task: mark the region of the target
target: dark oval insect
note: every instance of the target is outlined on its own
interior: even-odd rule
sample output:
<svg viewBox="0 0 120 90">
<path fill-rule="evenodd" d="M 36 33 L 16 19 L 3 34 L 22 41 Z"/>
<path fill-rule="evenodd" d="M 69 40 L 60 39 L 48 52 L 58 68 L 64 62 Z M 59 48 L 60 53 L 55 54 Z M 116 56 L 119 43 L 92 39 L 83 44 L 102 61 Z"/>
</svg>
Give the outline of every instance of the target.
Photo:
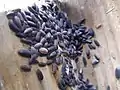
<svg viewBox="0 0 120 90">
<path fill-rule="evenodd" d="M 26 15 L 24 11 L 22 11 L 20 12 L 25 21 L 27 21 Z"/>
<path fill-rule="evenodd" d="M 34 30 L 32 28 L 28 28 L 24 30 L 24 34 L 28 34 L 32 32 Z"/>
<path fill-rule="evenodd" d="M 35 43 L 31 42 L 33 41 L 25 38 L 21 38 L 20 41 L 26 44 L 33 45 Z"/>
<path fill-rule="evenodd" d="M 93 59 L 92 61 L 92 65 L 95 65 L 99 63 L 100 62 L 96 59 Z"/>
<path fill-rule="evenodd" d="M 69 68 L 72 69 L 73 69 L 73 65 L 71 64 L 69 64 Z"/>
<path fill-rule="evenodd" d="M 40 17 L 42 18 L 43 22 L 47 22 L 48 20 L 49 19 L 45 16 Z"/>
<path fill-rule="evenodd" d="M 106 90 L 110 90 L 110 86 L 108 85 Z"/>
<path fill-rule="evenodd" d="M 59 35 L 61 33 L 59 32 L 54 31 L 56 30 L 51 30 L 51 33 L 52 35 L 55 34 Z"/>
<path fill-rule="evenodd" d="M 50 31 L 48 34 L 47 32 L 46 39 L 49 40 L 50 40 L 52 35 L 51 35 Z"/>
<path fill-rule="evenodd" d="M 8 23 L 11 30 L 17 33 L 18 32 L 20 32 L 20 30 L 13 21 L 11 18 Z"/>
<path fill-rule="evenodd" d="M 35 4 L 31 7 L 37 12 L 39 12 L 39 10 L 38 6 L 34 3 Z"/>
<path fill-rule="evenodd" d="M 15 34 L 17 37 L 21 38 L 25 38 L 26 37 L 24 33 L 19 32 Z"/>
<path fill-rule="evenodd" d="M 59 48 L 56 46 L 52 46 L 48 48 L 48 51 L 51 52 L 55 51 Z"/>
<path fill-rule="evenodd" d="M 100 57 L 99 57 L 95 54 L 94 53 L 95 60 L 96 58 L 99 62 L 100 61 Z"/>
<path fill-rule="evenodd" d="M 39 49 L 40 54 L 41 53 L 44 54 L 48 54 L 48 50 L 46 48 L 42 47 Z"/>
<path fill-rule="evenodd" d="M 62 90 L 66 90 L 67 86 L 68 85 L 65 85 L 61 82 L 59 82 L 58 85 L 59 89 Z"/>
<path fill-rule="evenodd" d="M 37 69 L 36 74 L 39 81 L 40 81 L 44 79 L 43 72 L 42 74 L 41 70 Z"/>
<path fill-rule="evenodd" d="M 79 73 L 78 78 L 81 82 L 84 77 L 83 76 L 83 74 L 80 74 Z"/>
<path fill-rule="evenodd" d="M 58 57 L 55 59 L 55 63 L 58 65 L 62 64 L 63 60 L 62 62 L 62 57 Z"/>
<path fill-rule="evenodd" d="M 17 12 L 17 15 L 20 19 L 22 23 L 24 20 L 24 19 L 20 12 Z"/>
<path fill-rule="evenodd" d="M 78 21 L 78 25 L 82 25 L 86 23 L 86 19 L 84 17 L 82 20 L 81 19 L 79 23 Z"/>
<path fill-rule="evenodd" d="M 66 47 L 64 43 L 63 42 L 59 42 L 59 46 L 63 49 L 67 48 Z"/>
<path fill-rule="evenodd" d="M 35 39 L 36 37 L 36 41 L 40 41 L 41 37 L 41 32 L 37 32 Z"/>
<path fill-rule="evenodd" d="M 77 56 L 75 59 L 74 59 L 77 64 L 79 60 L 79 59 Z"/>
<path fill-rule="evenodd" d="M 38 49 L 42 47 L 44 45 L 41 43 L 37 43 L 33 46 L 37 49 Z"/>
<path fill-rule="evenodd" d="M 45 36 L 47 34 L 42 30 L 38 31 L 41 32 L 41 36 Z"/>
<path fill-rule="evenodd" d="M 35 16 L 34 14 L 31 14 L 32 20 L 36 23 L 40 22 Z"/>
<path fill-rule="evenodd" d="M 37 26 L 34 22 L 30 21 L 27 21 L 28 25 L 31 27 L 37 27 Z"/>
<path fill-rule="evenodd" d="M 52 66 L 52 73 L 55 74 L 58 69 L 58 67 L 56 63 L 53 63 Z"/>
<path fill-rule="evenodd" d="M 63 31 L 62 34 L 67 35 L 67 31 Z"/>
<path fill-rule="evenodd" d="M 54 39 L 57 39 L 58 37 L 59 36 L 55 33 L 56 34 L 52 34 Z"/>
<path fill-rule="evenodd" d="M 32 34 L 32 36 L 36 37 L 38 31 L 34 31 L 33 29 Z"/>
<path fill-rule="evenodd" d="M 69 77 L 64 77 L 65 84 L 71 87 L 72 85 L 72 79 L 68 76 Z"/>
<path fill-rule="evenodd" d="M 53 62 L 53 60 L 47 60 L 46 64 L 49 65 L 51 65 Z"/>
<path fill-rule="evenodd" d="M 63 62 L 61 70 L 62 74 L 66 73 L 66 64 L 64 63 Z"/>
<path fill-rule="evenodd" d="M 45 21 L 44 23 L 43 21 L 41 29 L 44 29 L 46 25 Z"/>
<path fill-rule="evenodd" d="M 33 55 L 34 54 L 38 54 L 38 51 L 35 47 L 31 46 L 30 49 L 31 54 Z"/>
<path fill-rule="evenodd" d="M 30 16 L 28 15 L 26 15 L 27 20 L 33 22 L 33 20 L 30 14 Z"/>
<path fill-rule="evenodd" d="M 83 43 L 86 43 L 91 44 L 92 42 L 93 41 L 86 39 L 88 40 L 83 41 Z"/>
<path fill-rule="evenodd" d="M 39 15 L 35 14 L 34 14 L 35 16 L 40 22 L 42 25 L 43 21 L 42 19 Z"/>
<path fill-rule="evenodd" d="M 49 47 L 53 46 L 53 43 L 48 43 L 47 41 L 44 45 L 44 47 L 48 49 Z"/>
<path fill-rule="evenodd" d="M 88 46 L 92 51 L 92 49 L 96 49 L 96 47 L 94 45 L 90 44 L 88 44 Z"/>
<path fill-rule="evenodd" d="M 22 49 L 18 51 L 18 54 L 24 57 L 31 57 L 31 53 L 30 50 L 26 49 Z"/>
<path fill-rule="evenodd" d="M 41 67 L 45 67 L 46 65 L 47 64 L 43 62 L 39 62 L 38 66 L 39 65 Z"/>
<path fill-rule="evenodd" d="M 93 87 L 89 88 L 89 90 L 97 90 L 95 86 L 91 86 Z"/>
<path fill-rule="evenodd" d="M 57 52 L 55 51 L 53 51 L 53 52 L 48 55 L 47 54 L 47 59 L 51 59 L 56 57 L 57 56 Z"/>
<path fill-rule="evenodd" d="M 24 12 L 26 16 L 30 16 L 31 14 L 31 12 L 27 10 L 24 11 Z"/>
<path fill-rule="evenodd" d="M 63 38 L 68 40 L 69 41 L 70 40 L 69 36 L 65 35 L 64 34 Z"/>
<path fill-rule="evenodd" d="M 89 36 L 94 37 L 95 35 L 95 33 L 93 29 L 91 28 L 89 28 L 87 34 Z"/>
<path fill-rule="evenodd" d="M 47 7 L 44 5 L 41 6 L 42 10 L 47 10 Z"/>
<path fill-rule="evenodd" d="M 94 38 L 94 42 L 96 46 L 100 47 L 100 43 L 96 40 Z"/>
<path fill-rule="evenodd" d="M 46 41 L 46 38 L 42 38 L 40 41 L 40 43 L 44 45 Z"/>
<path fill-rule="evenodd" d="M 45 33 L 49 33 L 51 30 L 51 28 L 45 27 L 45 31 L 44 29 Z"/>
<path fill-rule="evenodd" d="M 117 66 L 115 70 L 115 75 L 118 80 L 120 77 L 120 66 Z"/>
<path fill-rule="evenodd" d="M 25 32 L 23 31 L 27 28 L 29 28 L 29 26 L 26 21 L 23 21 L 22 26 L 21 32 Z"/>
<path fill-rule="evenodd" d="M 54 39 L 54 47 L 55 45 L 58 49 L 58 45 L 59 41 L 56 39 Z"/>
<path fill-rule="evenodd" d="M 14 20 L 13 18 L 15 24 L 21 29 L 22 28 L 22 24 L 20 18 L 18 16 L 14 16 Z"/>
<path fill-rule="evenodd" d="M 82 51 L 76 51 L 76 54 L 80 56 L 82 53 Z"/>
<path fill-rule="evenodd" d="M 82 60 L 85 68 L 87 66 L 87 62 L 85 57 L 83 55 Z"/>
<path fill-rule="evenodd" d="M 76 83 L 74 79 L 71 79 L 71 81 L 70 86 L 75 87 L 76 85 Z"/>
<path fill-rule="evenodd" d="M 69 61 L 69 59 L 65 58 L 64 59 L 64 60 L 67 64 Z"/>
<path fill-rule="evenodd" d="M 28 10 L 34 14 L 38 14 L 39 13 L 32 8 L 33 7 L 28 6 Z"/>
<path fill-rule="evenodd" d="M 60 52 L 64 55 L 62 56 L 69 56 L 70 55 L 69 52 L 70 51 L 64 50 Z"/>
<path fill-rule="evenodd" d="M 8 19 L 13 19 L 14 15 L 15 17 L 15 12 L 11 11 L 12 12 L 8 12 L 6 15 Z"/>
<path fill-rule="evenodd" d="M 90 54 L 90 50 L 87 50 L 86 53 L 87 58 L 90 59 L 91 55 Z"/>
<path fill-rule="evenodd" d="M 38 55 L 36 54 L 31 55 L 31 58 L 29 60 L 29 65 L 34 64 L 38 64 L 40 62 L 37 61 Z"/>
<path fill-rule="evenodd" d="M 22 65 L 21 64 L 20 69 L 25 72 L 30 72 L 31 70 L 31 66 L 29 65 Z"/>
<path fill-rule="evenodd" d="M 89 82 L 87 85 L 88 89 L 89 88 L 93 87 L 93 84 Z"/>
</svg>

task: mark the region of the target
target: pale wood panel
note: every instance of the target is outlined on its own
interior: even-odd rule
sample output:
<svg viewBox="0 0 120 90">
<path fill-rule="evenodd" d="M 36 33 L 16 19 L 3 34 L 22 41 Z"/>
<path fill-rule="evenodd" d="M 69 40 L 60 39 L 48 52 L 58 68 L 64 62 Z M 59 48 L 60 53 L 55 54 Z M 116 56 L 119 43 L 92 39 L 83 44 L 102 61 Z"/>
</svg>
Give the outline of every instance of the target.
<svg viewBox="0 0 120 90">
<path fill-rule="evenodd" d="M 119 37 L 120 33 L 119 34 L 120 24 L 120 16 L 119 18 L 120 13 L 120 9 L 119 0 L 64 0 L 64 2 L 68 2 L 67 3 L 64 10 L 68 13 L 69 18 L 72 19 L 73 23 L 78 21 L 85 16 L 87 20 L 87 25 L 94 28 L 97 36 L 96 38 L 98 39 L 101 44 L 101 47 L 96 51 L 92 51 L 99 54 L 101 58 L 101 62 L 94 68 L 91 66 L 91 62 L 92 61 L 88 60 L 88 67 L 84 69 L 85 76 L 90 79 L 90 81 L 96 85 L 98 85 L 98 90 L 106 90 L 107 85 L 110 85 L 111 89 L 112 90 L 120 90 L 120 81 L 115 78 L 114 71 L 117 65 L 120 64 L 120 59 L 119 61 L 120 55 L 120 41 Z M 58 89 L 55 78 L 51 73 L 51 71 L 50 67 L 46 67 L 40 68 L 43 73 L 45 77 L 45 79 L 40 83 L 37 79 L 36 74 L 35 76 L 35 71 L 38 67 L 37 66 L 33 66 L 32 71 L 28 73 L 24 73 L 19 70 L 19 66 L 22 64 L 27 63 L 27 59 L 22 57 L 18 56 L 17 51 L 23 47 L 18 38 L 12 33 L 8 27 L 7 22 L 7 18 L 6 20 L 5 14 L 0 14 L 0 65 L 0 73 L 3 77 L 5 85 L 5 89 L 8 90 L 55 90 L 59 90 Z M 97 25 L 102 23 L 102 27 L 98 29 L 95 29 L 96 25 Z M 80 61 L 78 66 L 82 66 Z M 43 58 L 39 60 L 45 60 L 45 58 Z"/>
<path fill-rule="evenodd" d="M 98 89 L 101 90 L 106 90 L 107 85 L 109 85 L 111 88 L 111 90 L 120 90 L 119 86 L 120 88 L 119 80 L 116 80 L 114 73 L 116 66 L 120 64 L 120 59 L 119 61 L 120 56 L 120 52 L 119 54 L 120 48 L 120 41 L 119 37 L 120 33 L 120 16 L 119 18 L 120 13 L 120 9 L 119 0 L 73 0 L 75 1 L 69 0 L 65 0 L 66 3 L 67 1 L 67 6 L 71 6 L 68 8 L 73 8 L 67 12 L 71 15 L 67 15 L 74 21 L 72 22 L 76 22 L 80 19 L 81 15 L 84 16 L 87 20 L 87 22 L 88 26 L 93 27 L 95 30 L 97 37 L 96 37 L 100 42 L 102 46 L 102 47 L 97 50 L 96 52 L 100 54 L 101 58 L 101 60 L 100 64 L 95 67 L 93 71 L 93 68 L 90 69 L 90 72 L 94 72 L 95 70 L 96 77 L 98 84 Z M 102 26 L 100 29 L 96 30 L 95 27 L 99 24 L 103 25 Z M 87 69 L 86 71 L 85 71 L 89 78 L 90 78 L 91 75 Z M 92 83 L 93 82 L 95 82 L 95 80 L 93 81 L 93 77 L 92 79 Z M 73 7 L 78 7 L 76 8 Z M 81 13 L 82 10 L 82 14 Z"/>
<path fill-rule="evenodd" d="M 51 71 L 48 66 L 41 68 L 40 68 L 44 76 L 44 80 L 40 83 L 37 78 L 35 72 L 37 68 L 39 68 L 38 66 L 33 65 L 32 67 L 32 71 L 27 73 L 23 72 L 21 72 L 19 68 L 20 66 L 21 65 L 27 63 L 27 58 L 23 58 L 18 55 L 17 52 L 20 49 L 25 48 L 23 44 L 20 41 L 9 28 L 8 25 L 8 21 L 4 13 L 1 13 L 0 16 L 0 48 L 0 75 L 3 76 L 5 88 L 5 90 L 35 90 L 59 90 L 57 86 L 57 84 L 55 78 L 51 73 Z M 46 61 L 46 59 L 44 58 L 39 58 L 40 61 Z"/>
</svg>

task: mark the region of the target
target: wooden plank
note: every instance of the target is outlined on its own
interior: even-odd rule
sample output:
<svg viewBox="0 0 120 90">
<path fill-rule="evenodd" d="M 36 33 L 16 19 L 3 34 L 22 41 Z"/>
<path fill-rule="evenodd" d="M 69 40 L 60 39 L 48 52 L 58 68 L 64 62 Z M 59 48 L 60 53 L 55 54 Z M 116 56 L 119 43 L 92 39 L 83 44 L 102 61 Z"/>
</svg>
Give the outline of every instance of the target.
<svg viewBox="0 0 120 90">
<path fill-rule="evenodd" d="M 98 89 L 101 90 L 106 90 L 107 85 L 110 85 L 111 89 L 114 90 L 119 90 L 119 80 L 116 80 L 114 73 L 115 69 L 118 64 L 120 64 L 119 57 L 120 59 L 119 52 L 120 48 L 119 33 L 120 26 L 119 22 L 120 9 L 119 0 L 80 0 L 82 1 L 76 0 L 73 1 L 69 0 L 64 0 L 67 2 L 67 6 L 68 6 L 71 8 L 70 11 L 68 10 L 69 15 L 68 15 L 71 20 L 72 18 L 73 22 L 79 21 L 81 13 L 81 9 L 83 9 L 83 14 L 82 14 L 87 20 L 87 22 L 88 26 L 93 27 L 95 28 L 97 25 L 102 24 L 102 26 L 100 29 L 96 30 L 97 39 L 99 40 L 102 45 L 102 47 L 98 49 L 97 49 L 96 53 L 99 53 L 101 57 L 101 61 L 100 64 L 95 67 L 94 70 L 96 74 L 96 78 L 98 83 Z M 90 72 L 92 72 L 93 71 L 91 67 Z M 87 73 L 86 73 L 84 73 L 88 75 L 89 76 L 91 75 Z M 88 72 L 88 70 L 85 70 L 85 72 Z M 73 8 L 76 7 L 78 8 Z"/>
<path fill-rule="evenodd" d="M 105 35 L 107 39 L 109 54 L 110 60 L 108 61 L 112 61 L 110 62 L 112 63 L 107 66 L 111 66 L 113 67 L 109 69 L 112 71 L 110 72 L 114 72 L 112 73 L 111 73 L 111 77 L 110 76 L 108 73 L 109 78 L 108 79 L 112 78 L 111 79 L 111 81 L 110 79 L 111 85 L 115 85 L 116 83 L 116 88 L 115 86 L 113 87 L 112 88 L 116 90 L 119 90 L 120 89 L 119 85 L 120 87 L 120 84 L 118 80 L 116 80 L 114 73 L 115 70 L 116 66 L 120 64 L 119 57 L 120 59 L 119 46 L 119 40 L 118 42 L 119 38 L 118 40 L 119 28 L 119 24 L 118 11 L 116 10 L 117 8 L 113 6 L 117 6 L 113 4 L 116 4 L 112 2 L 114 1 L 110 0 L 106 0 L 106 2 L 104 2 L 104 0 L 103 1 L 101 0 L 101 5 L 103 5 L 104 9 L 105 10 L 107 9 L 108 10 L 112 7 L 114 7 L 114 10 L 107 14 L 106 15 L 106 21 L 108 21 L 109 29 L 105 30 Z M 108 4 L 110 6 L 109 9 L 104 5 L 107 5 Z M 113 79 L 114 81 L 115 83 L 113 83 Z M 100 3 L 99 1 L 98 3 Z M 107 11 L 103 11 L 105 12 Z M 116 33 L 118 34 L 115 34 Z"/>
<path fill-rule="evenodd" d="M 83 10 L 80 8 L 84 5 L 85 1 L 84 3 L 85 0 L 80 0 L 82 1 L 76 0 L 73 1 L 69 0 L 61 0 L 64 4 L 66 6 L 62 6 L 65 8 L 63 9 L 66 13 L 67 12 L 69 19 L 71 19 L 73 23 L 75 23 L 79 21 L 83 18 L 84 18 L 85 14 Z M 86 60 L 88 61 L 88 66 L 85 68 L 83 68 L 85 74 L 85 78 L 87 78 L 95 85 L 97 85 L 97 82 L 95 77 L 96 77 L 92 66 L 91 63 L 91 61 L 90 60 Z M 79 60 L 78 65 L 77 65 L 79 69 L 82 67 L 83 67 L 83 64 L 80 57 Z M 90 14 L 87 13 L 89 17 Z M 91 17 L 88 19 L 93 19 Z M 87 16 L 86 18 L 88 18 Z"/>
<path fill-rule="evenodd" d="M 3 14 L 0 14 L 0 46 L 0 75 L 3 76 L 5 88 L 5 90 L 37 90 L 59 90 L 57 86 L 56 80 L 55 79 L 51 73 L 51 72 L 48 66 L 42 68 L 37 67 L 39 66 L 32 66 L 32 71 L 27 73 L 23 72 L 21 72 L 19 68 L 20 66 L 21 65 L 27 63 L 27 58 L 20 57 L 17 53 L 18 50 L 24 48 L 25 48 L 21 42 L 20 42 L 19 38 L 16 37 L 13 32 L 12 33 L 8 26 L 8 21 L 6 17 L 5 18 L 5 13 L 1 13 Z M 37 68 L 38 68 L 42 71 L 44 76 L 44 80 L 40 83 L 37 78 L 35 72 Z M 46 61 L 45 58 L 39 58 L 40 61 Z"/>
<path fill-rule="evenodd" d="M 103 0 L 103 4 L 102 2 L 101 4 L 102 0 L 94 0 L 94 2 L 96 6 L 96 8 L 92 8 L 91 11 L 93 12 L 94 24 L 94 28 L 97 24 L 101 23 L 103 26 L 102 28 L 97 31 L 97 37 L 100 41 L 102 44 L 102 48 L 99 50 L 101 55 L 103 64 L 98 67 L 100 67 L 102 71 L 101 73 L 102 75 L 100 76 L 97 69 L 96 74 L 96 76 L 103 77 L 103 78 L 105 81 L 104 85 L 102 86 L 106 87 L 106 85 L 110 85 L 111 89 L 114 90 L 119 90 L 118 85 L 119 87 L 119 85 L 116 80 L 114 73 L 115 68 L 119 63 L 119 53 L 118 49 L 116 45 L 118 45 L 115 39 L 115 35 L 114 37 L 113 33 L 116 29 L 111 27 L 116 27 L 117 23 L 115 26 L 115 24 L 114 20 L 109 21 L 109 18 L 107 14 L 106 16 L 105 8 L 107 8 L 103 5 L 106 4 L 110 3 L 110 0 L 106 1 L 108 0 Z M 110 16 L 116 17 L 117 15 L 118 14 L 113 14 Z M 99 79 L 99 82 L 102 82 L 104 80 Z M 99 90 L 101 90 L 102 84 L 100 87 L 99 85 Z M 102 66 L 104 67 L 102 70 Z M 110 6 L 112 7 L 111 3 Z M 101 83 L 97 83 L 99 84 Z M 104 90 L 103 88 L 102 90 Z"/>
<path fill-rule="evenodd" d="M 64 2 L 68 2 L 67 3 L 65 7 L 69 17 L 73 22 L 77 22 L 78 21 L 85 16 L 87 20 L 87 26 L 95 28 L 97 24 L 102 24 L 102 27 L 96 30 L 95 30 L 97 37 L 96 37 L 100 42 L 102 46 L 98 49 L 96 51 L 92 51 L 92 55 L 94 53 L 99 53 L 101 60 L 101 62 L 94 68 L 92 67 L 91 62 L 92 61 L 88 60 L 88 67 L 84 69 L 85 77 L 89 78 L 91 82 L 95 84 L 95 86 L 97 82 L 98 86 L 98 90 L 106 90 L 107 85 L 111 86 L 111 90 L 119 90 L 120 88 L 120 81 L 115 78 L 114 71 L 117 65 L 120 64 L 120 59 L 119 61 L 120 55 L 120 44 L 119 37 L 120 21 L 119 23 L 120 17 L 119 18 L 120 13 L 119 8 L 120 8 L 119 4 L 119 0 L 113 1 L 115 0 L 85 0 L 81 1 L 77 0 L 72 1 L 70 0 L 64 0 Z M 4 80 L 5 90 L 34 90 L 32 89 L 39 90 L 59 90 L 57 86 L 55 78 L 51 73 L 51 67 L 46 67 L 40 68 L 37 66 L 33 66 L 32 71 L 28 73 L 21 72 L 19 68 L 21 64 L 27 63 L 27 59 L 22 57 L 18 56 L 17 51 L 23 47 L 19 40 L 14 34 L 14 33 L 10 31 L 7 24 L 8 22 L 6 18 L 4 13 L 3 13 L 1 14 L 0 15 L 0 75 L 2 75 Z M 45 79 L 40 83 L 37 79 L 35 72 L 38 67 L 43 73 L 45 77 Z M 46 59 L 45 58 L 41 58 L 38 60 L 42 61 L 46 61 Z M 82 63 L 81 62 L 77 63 L 79 64 L 78 66 L 82 67 Z"/>
</svg>

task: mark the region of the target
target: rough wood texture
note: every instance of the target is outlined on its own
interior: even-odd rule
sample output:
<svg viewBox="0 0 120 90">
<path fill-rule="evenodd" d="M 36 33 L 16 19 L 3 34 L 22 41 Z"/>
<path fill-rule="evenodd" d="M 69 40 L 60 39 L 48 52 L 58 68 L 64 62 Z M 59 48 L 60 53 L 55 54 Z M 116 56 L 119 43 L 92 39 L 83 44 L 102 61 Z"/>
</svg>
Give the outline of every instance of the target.
<svg viewBox="0 0 120 90">
<path fill-rule="evenodd" d="M 63 2 L 67 2 L 66 6 L 67 6 L 69 10 L 64 9 L 69 13 L 69 18 L 73 20 L 73 22 L 75 22 L 79 20 L 81 15 L 84 16 L 87 20 L 87 25 L 94 28 L 96 32 L 97 39 L 99 40 L 102 46 L 97 51 L 97 53 L 99 53 L 101 57 L 101 61 L 99 65 L 98 65 L 94 68 L 96 80 L 97 80 L 98 88 L 98 90 L 106 90 L 107 85 L 109 85 L 111 89 L 112 90 L 120 90 L 120 81 L 116 79 L 114 73 L 116 66 L 120 64 L 120 38 L 119 40 L 120 34 L 120 4 L 119 6 L 120 1 L 118 0 L 73 0 L 75 1 L 69 0 L 63 0 Z M 99 26 L 97 25 L 101 25 L 101 27 L 99 29 L 95 29 L 95 27 Z M 88 73 L 89 71 L 88 71 L 84 74 L 87 74 L 88 78 L 92 75 L 90 75 Z M 92 79 L 92 82 L 95 83 L 95 80 Z M 91 73 L 92 68 L 91 67 L 90 71 Z M 82 15 L 81 13 L 82 11 Z"/>
<path fill-rule="evenodd" d="M 48 66 L 40 68 L 40 69 L 43 73 L 44 77 L 44 80 L 40 83 L 37 78 L 35 72 L 38 67 L 37 66 L 33 66 L 32 71 L 27 73 L 23 72 L 21 72 L 19 68 L 21 64 L 23 64 L 27 63 L 27 58 L 23 58 L 19 56 L 18 57 L 17 51 L 22 48 L 24 48 L 22 44 L 19 40 L 20 39 L 16 37 L 13 32 L 11 32 L 8 26 L 8 22 L 7 18 L 6 18 L 4 13 L 0 14 L 0 43 L 1 41 L 0 46 L 0 76 L 3 76 L 4 84 L 5 89 L 1 89 L 4 90 L 36 90 L 59 90 L 57 86 L 56 81 L 54 77 L 51 73 L 51 71 Z M 39 58 L 40 61 L 44 61 L 47 59 L 43 58 Z"/>
<path fill-rule="evenodd" d="M 98 85 L 98 90 L 106 90 L 108 84 L 110 86 L 111 90 L 120 90 L 120 81 L 115 78 L 114 71 L 117 65 L 120 64 L 120 59 L 119 61 L 120 55 L 120 41 L 119 37 L 120 33 L 120 16 L 119 18 L 120 12 L 120 4 L 119 6 L 120 1 L 118 0 L 60 0 L 64 2 L 65 6 L 62 6 L 63 10 L 67 12 L 69 17 L 74 23 L 78 21 L 84 17 L 87 19 L 87 25 L 94 28 L 96 33 L 96 38 L 100 41 L 101 45 L 101 47 L 95 52 L 99 54 L 101 58 L 101 62 L 94 68 L 91 66 L 91 62 L 92 61 L 88 60 L 89 62 L 87 68 L 84 68 L 84 72 L 86 77 L 90 79 L 90 81 L 96 85 Z M 5 88 L 1 89 L 4 90 L 54 90 L 59 90 L 57 86 L 56 81 L 54 77 L 51 73 L 51 71 L 49 67 L 44 67 L 39 69 L 44 73 L 45 79 L 40 83 L 37 79 L 36 74 L 35 76 L 35 71 L 38 67 L 33 65 L 32 72 L 25 73 L 20 71 L 19 66 L 22 64 L 27 63 L 27 59 L 22 57 L 18 56 L 17 51 L 22 48 L 23 48 L 24 45 L 22 45 L 17 37 L 9 29 L 7 24 L 8 22 L 6 18 L 4 13 L 3 13 L 1 14 L 0 15 L 0 76 L 3 76 L 4 84 Z M 96 26 L 100 25 L 102 26 L 98 29 L 95 29 Z M 81 62 L 79 62 L 78 67 L 82 67 Z M 40 58 L 39 60 L 45 61 L 45 58 Z"/>
</svg>

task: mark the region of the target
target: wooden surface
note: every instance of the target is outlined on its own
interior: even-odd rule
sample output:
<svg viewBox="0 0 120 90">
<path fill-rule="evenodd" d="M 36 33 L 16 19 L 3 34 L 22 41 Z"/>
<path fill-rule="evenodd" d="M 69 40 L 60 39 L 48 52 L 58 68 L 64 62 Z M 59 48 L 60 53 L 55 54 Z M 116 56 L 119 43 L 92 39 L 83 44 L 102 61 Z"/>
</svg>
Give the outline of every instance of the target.
<svg viewBox="0 0 120 90">
<path fill-rule="evenodd" d="M 97 83 L 98 85 L 98 90 L 106 90 L 107 85 L 109 85 L 111 89 L 109 90 L 120 90 L 120 80 L 116 80 L 114 72 L 117 65 L 120 65 L 120 0 L 63 0 L 63 2 L 67 3 L 65 9 L 66 7 L 68 8 L 64 10 L 69 13 L 68 14 L 69 18 L 73 20 L 73 22 L 78 22 L 81 17 L 85 17 L 87 20 L 87 25 L 94 28 L 96 33 L 97 38 L 101 44 L 103 46 L 96 51 L 98 52 L 101 57 L 101 62 L 95 68 L 91 68 L 90 70 L 85 71 L 88 78 L 91 78 L 90 76 L 93 75 L 88 72 L 95 72 L 96 81 L 93 77 L 91 80 L 93 83 Z M 99 25 L 103 25 L 98 29 L 95 27 Z M 68 9 L 70 10 L 67 10 Z"/>
<path fill-rule="evenodd" d="M 51 71 L 49 67 L 48 66 L 40 68 L 40 69 L 43 73 L 44 77 L 44 80 L 41 82 L 39 82 L 36 76 L 36 74 L 35 72 L 37 68 L 39 68 L 37 65 L 33 66 L 32 71 L 27 73 L 23 72 L 21 72 L 19 68 L 20 66 L 21 65 L 27 63 L 27 58 L 23 58 L 19 56 L 18 57 L 17 51 L 20 49 L 26 47 L 20 43 L 19 38 L 16 37 L 13 32 L 11 32 L 8 26 L 8 23 L 7 18 L 6 18 L 4 13 L 3 13 L 1 14 L 0 15 L 0 47 L 0 75 L 2 78 L 4 82 L 4 87 L 6 88 L 1 90 L 59 90 L 57 86 L 55 78 L 51 73 Z M 39 58 L 40 61 L 44 61 L 47 59 L 43 58 Z"/>
<path fill-rule="evenodd" d="M 114 71 L 116 67 L 116 66 L 120 64 L 120 36 L 120 4 L 119 6 L 120 1 L 118 0 L 65 0 L 62 2 L 67 3 L 64 7 L 62 7 L 68 14 L 69 18 L 74 22 L 76 22 L 83 18 L 84 16 L 87 20 L 87 24 L 89 27 L 93 27 L 95 30 L 97 38 L 101 44 L 101 47 L 96 51 L 92 51 L 99 54 L 101 58 L 101 61 L 94 69 L 91 65 L 91 60 L 88 60 L 88 67 L 84 69 L 85 77 L 90 79 L 90 80 L 94 85 L 98 85 L 98 90 L 106 90 L 107 85 L 109 85 L 111 89 L 112 90 L 120 90 L 120 81 L 115 78 Z M 37 79 L 35 72 L 38 67 L 33 65 L 32 72 L 25 73 L 20 71 L 19 66 L 22 64 L 27 63 L 27 58 L 23 58 L 19 56 L 18 57 L 17 51 L 22 48 L 26 46 L 20 43 L 19 38 L 16 37 L 10 30 L 7 24 L 8 22 L 6 18 L 4 13 L 0 14 L 0 78 L 1 76 L 4 82 L 4 88 L 1 90 L 59 90 L 56 83 L 55 77 L 51 74 L 51 70 L 50 67 L 46 67 L 40 68 L 43 73 L 45 77 L 45 79 L 40 83 Z M 99 24 L 103 25 L 98 29 L 94 28 Z M 82 62 L 78 63 L 78 68 L 82 67 L 81 63 Z M 43 61 L 46 59 L 42 58 L 38 59 Z"/>
</svg>

